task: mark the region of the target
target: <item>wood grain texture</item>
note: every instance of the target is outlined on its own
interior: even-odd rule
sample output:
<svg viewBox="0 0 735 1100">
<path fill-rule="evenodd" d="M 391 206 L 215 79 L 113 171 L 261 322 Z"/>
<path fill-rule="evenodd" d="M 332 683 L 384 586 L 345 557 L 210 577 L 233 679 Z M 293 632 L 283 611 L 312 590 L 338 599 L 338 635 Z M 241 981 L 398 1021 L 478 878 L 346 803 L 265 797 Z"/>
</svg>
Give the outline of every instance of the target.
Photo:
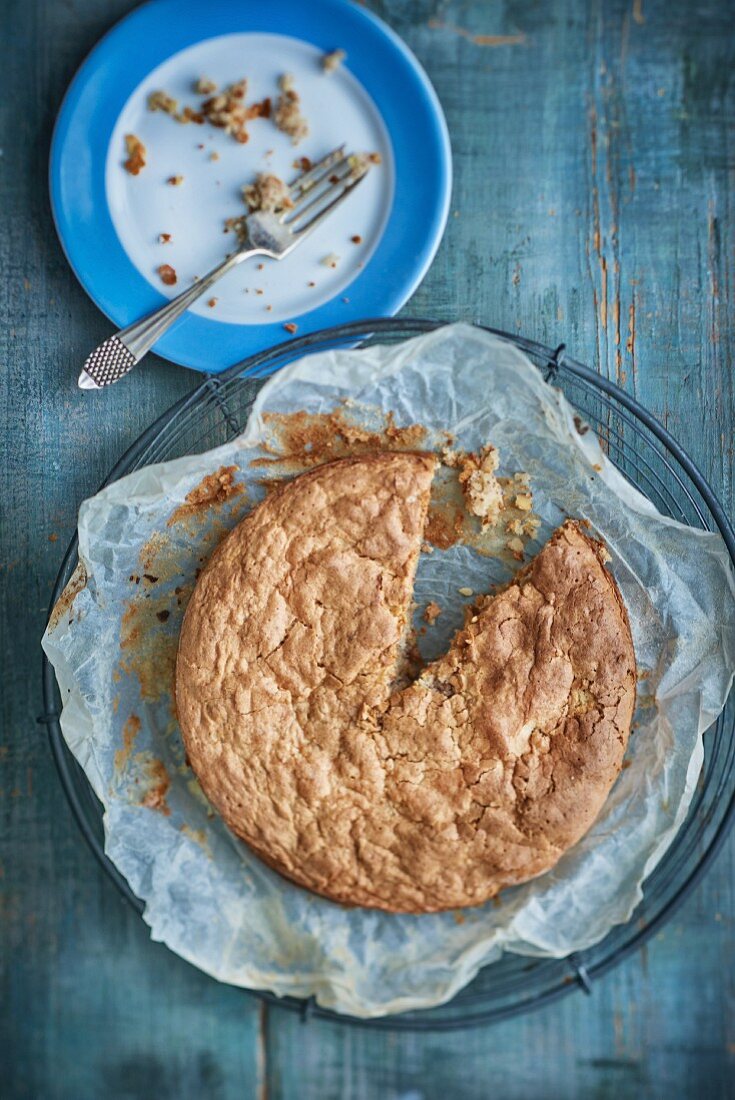
<svg viewBox="0 0 735 1100">
<path fill-rule="evenodd" d="M 193 375 L 158 361 L 102 396 L 78 394 L 74 381 L 83 354 L 110 331 L 108 324 L 79 288 L 55 240 L 47 201 L 46 166 L 52 121 L 70 76 L 99 36 L 132 5 L 126 0 L 6 0 L 2 10 L 6 94 L 0 104 L 1 404 L 3 427 L 0 639 L 3 675 L 0 750 L 0 1093 L 10 1098 L 262 1098 L 411 1100 L 615 1097 L 723 1097 L 735 1094 L 735 845 L 732 838 L 695 894 L 647 948 L 595 986 L 592 1000 L 577 994 L 542 1012 L 489 1029 L 445 1035 L 381 1034 L 298 1020 L 215 983 L 149 939 L 146 925 L 126 908 L 84 847 L 65 804 L 40 727 L 39 648 L 48 595 L 79 504 L 144 426 L 193 385 Z M 688 448 L 733 515 L 733 176 L 735 171 L 734 4 L 716 0 L 691 5 L 683 0 L 472 0 L 376 0 L 371 6 L 403 35 L 427 68 L 448 114 L 455 164 L 453 211 L 438 258 L 405 314 L 475 319 L 557 343 L 636 394 Z"/>
</svg>

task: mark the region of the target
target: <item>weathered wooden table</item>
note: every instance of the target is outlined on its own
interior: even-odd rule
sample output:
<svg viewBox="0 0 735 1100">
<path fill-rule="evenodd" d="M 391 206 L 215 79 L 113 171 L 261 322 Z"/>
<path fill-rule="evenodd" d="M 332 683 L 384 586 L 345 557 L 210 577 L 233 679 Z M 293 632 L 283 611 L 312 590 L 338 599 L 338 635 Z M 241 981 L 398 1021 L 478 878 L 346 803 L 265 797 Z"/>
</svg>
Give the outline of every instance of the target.
<svg viewBox="0 0 735 1100">
<path fill-rule="evenodd" d="M 131 0 L 5 0 L 0 166 L 2 341 L 2 728 L 0 732 L 0 1094 L 9 1098 L 281 1098 L 553 1098 L 735 1095 L 734 837 L 698 890 L 649 946 L 597 985 L 590 1000 L 577 993 L 547 1010 L 492 1028 L 445 1035 L 390 1035 L 300 1020 L 209 979 L 149 939 L 146 927 L 121 900 L 84 846 L 59 787 L 40 726 L 39 647 L 49 592 L 80 503 L 141 429 L 197 381 L 191 373 L 159 361 L 103 395 L 80 394 L 74 384 L 83 357 L 110 329 L 74 280 L 53 234 L 45 172 L 52 123 L 66 85 L 85 54 Z M 566 341 L 571 352 L 636 394 L 690 450 L 729 511 L 733 510 L 733 379 L 735 220 L 728 184 L 735 170 L 735 8 L 731 0 L 578 0 L 530 1 L 376 0 L 372 6 L 402 34 L 426 66 L 447 112 L 454 152 L 455 186 L 450 220 L 440 254 L 405 314 L 480 320 L 552 343 Z"/>
</svg>

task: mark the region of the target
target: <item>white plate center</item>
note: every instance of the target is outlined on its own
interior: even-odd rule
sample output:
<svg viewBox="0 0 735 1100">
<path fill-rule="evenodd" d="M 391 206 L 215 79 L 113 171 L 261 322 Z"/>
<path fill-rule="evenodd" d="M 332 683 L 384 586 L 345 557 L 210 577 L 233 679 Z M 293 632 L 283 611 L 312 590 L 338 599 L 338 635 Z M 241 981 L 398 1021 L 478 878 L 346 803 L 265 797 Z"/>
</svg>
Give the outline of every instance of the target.
<svg viewBox="0 0 735 1100">
<path fill-rule="evenodd" d="M 246 260 L 191 309 L 209 319 L 240 324 L 298 321 L 298 317 L 334 298 L 349 297 L 349 284 L 360 274 L 378 244 L 390 212 L 394 188 L 394 160 L 387 130 L 370 96 L 349 71 L 349 63 L 327 76 L 320 66 L 321 52 L 306 42 L 280 35 L 243 33 L 214 38 L 185 49 L 160 65 L 134 90 L 115 124 L 106 160 L 106 194 L 114 227 L 131 262 L 157 291 L 171 298 L 222 260 L 235 244 L 234 236 L 223 232 L 226 218 L 246 213 L 240 189 L 260 172 L 272 172 L 289 182 L 298 172 L 293 162 L 304 156 L 316 161 L 344 141 L 350 150 L 380 153 L 382 160 L 341 207 L 285 260 L 276 263 L 263 257 Z M 254 119 L 249 125 L 250 140 L 244 145 L 210 123 L 181 125 L 168 115 L 147 110 L 148 94 L 159 89 L 196 110 L 203 99 L 193 91 L 193 84 L 201 75 L 215 80 L 220 88 L 246 77 L 248 81 L 247 103 L 279 97 L 278 79 L 285 72 L 292 73 L 311 132 L 297 146 L 268 119 Z M 136 134 L 147 148 L 147 164 L 136 177 L 124 170 L 126 134 Z M 156 271 L 164 263 L 176 270 L 177 285 L 166 288 Z M 335 269 L 321 263 L 331 253 L 340 258 Z M 168 178 L 183 175 L 180 186 L 171 186 Z M 160 234 L 170 234 L 170 243 L 159 243 Z"/>
</svg>

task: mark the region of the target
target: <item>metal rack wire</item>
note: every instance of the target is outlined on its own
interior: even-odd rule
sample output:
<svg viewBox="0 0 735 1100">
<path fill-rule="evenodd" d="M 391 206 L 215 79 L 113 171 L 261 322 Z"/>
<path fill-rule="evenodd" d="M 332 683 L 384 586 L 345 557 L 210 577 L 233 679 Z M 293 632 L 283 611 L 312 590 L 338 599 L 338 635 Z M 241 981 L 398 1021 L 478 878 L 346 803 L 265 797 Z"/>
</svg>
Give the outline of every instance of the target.
<svg viewBox="0 0 735 1100">
<path fill-rule="evenodd" d="M 327 1018 L 347 1024 L 394 1030 L 447 1030 L 498 1021 L 546 1004 L 578 988 L 591 995 L 596 981 L 638 947 L 662 925 L 697 884 L 715 856 L 735 818 L 735 701 L 731 698 L 715 725 L 706 733 L 704 767 L 686 820 L 660 864 L 645 883 L 643 899 L 628 922 L 615 928 L 596 946 L 562 960 L 536 959 L 508 954 L 479 972 L 478 976 L 446 1006 L 367 1021 L 336 1014 L 309 1001 L 254 991 L 252 995 L 301 1014 L 302 1019 Z M 523 338 L 488 329 L 518 346 L 541 368 L 549 384 L 558 387 L 599 436 L 610 457 L 628 479 L 664 514 L 698 528 L 720 531 L 735 565 L 735 535 L 724 511 L 694 463 L 672 437 L 640 404 L 612 383 L 565 355 L 564 344 L 555 350 Z M 146 464 L 210 449 L 232 438 L 244 428 L 253 401 L 264 379 L 278 368 L 310 352 L 375 343 L 395 343 L 442 326 L 439 321 L 375 319 L 343 326 L 295 339 L 258 354 L 215 377 L 207 377 L 190 395 L 176 403 L 141 435 L 110 472 L 104 485 Z M 144 906 L 103 851 L 101 809 L 83 773 L 66 746 L 60 728 L 61 701 L 52 668 L 44 656 L 43 667 L 44 714 L 38 720 L 46 725 L 59 776 L 75 817 L 93 853 L 124 896 L 141 913 Z M 67 550 L 50 600 L 53 608 L 78 562 L 76 537 Z"/>
</svg>

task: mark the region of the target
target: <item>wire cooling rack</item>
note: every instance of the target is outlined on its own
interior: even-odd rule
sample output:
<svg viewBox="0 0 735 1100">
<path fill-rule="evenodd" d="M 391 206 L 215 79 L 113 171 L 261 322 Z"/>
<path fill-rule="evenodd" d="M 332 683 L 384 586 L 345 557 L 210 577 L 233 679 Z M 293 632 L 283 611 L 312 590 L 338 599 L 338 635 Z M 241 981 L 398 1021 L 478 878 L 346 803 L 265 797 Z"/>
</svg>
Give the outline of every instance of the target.
<svg viewBox="0 0 735 1100">
<path fill-rule="evenodd" d="M 596 946 L 561 960 L 532 958 L 508 954 L 481 970 L 474 981 L 445 1006 L 366 1021 L 333 1013 L 312 1001 L 254 991 L 252 995 L 301 1014 L 303 1018 L 327 1018 L 347 1024 L 393 1030 L 448 1030 L 501 1020 L 547 1004 L 577 989 L 593 995 L 595 982 L 660 928 L 700 880 L 716 854 L 735 818 L 735 702 L 731 696 L 725 709 L 705 737 L 705 762 L 687 818 L 669 849 L 644 886 L 644 897 L 628 922 L 616 927 Z M 609 456 L 619 469 L 663 514 L 700 529 L 719 530 L 735 565 L 735 534 L 719 502 L 690 458 L 654 417 L 624 391 L 566 355 L 563 344 L 555 350 L 525 339 L 487 328 L 515 344 L 541 368 L 548 384 L 559 388 L 598 435 Z M 442 326 L 438 321 L 377 319 L 342 326 L 293 340 L 252 357 L 217 377 L 209 377 L 188 396 L 170 408 L 138 438 L 109 474 L 104 485 L 144 465 L 210 449 L 227 441 L 244 429 L 253 400 L 267 375 L 307 353 L 335 348 L 399 342 Z M 46 725 L 60 778 L 75 817 L 93 853 L 124 896 L 142 914 L 143 904 L 104 853 L 101 808 L 84 774 L 65 745 L 59 722 L 61 703 L 52 668 L 44 656 L 43 669 L 44 713 L 39 720 Z M 77 563 L 77 538 L 69 545 L 52 593 L 51 608 L 56 604 Z"/>
</svg>

